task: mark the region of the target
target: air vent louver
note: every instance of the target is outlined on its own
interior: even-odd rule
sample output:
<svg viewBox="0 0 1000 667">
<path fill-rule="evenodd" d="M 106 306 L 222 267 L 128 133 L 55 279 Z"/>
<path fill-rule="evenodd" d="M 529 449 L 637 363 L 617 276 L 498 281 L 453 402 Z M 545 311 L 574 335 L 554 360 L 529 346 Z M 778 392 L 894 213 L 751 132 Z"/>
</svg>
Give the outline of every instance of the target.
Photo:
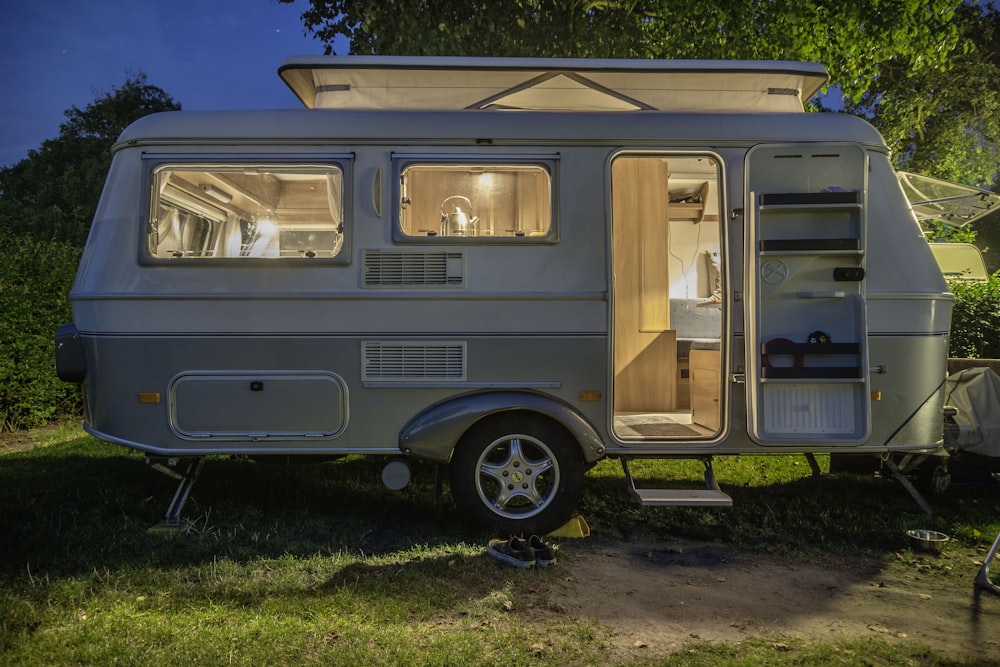
<svg viewBox="0 0 1000 667">
<path fill-rule="evenodd" d="M 459 287 L 464 285 L 464 258 L 462 252 L 405 252 L 366 250 L 364 254 L 364 286 L 369 287 Z"/>
<path fill-rule="evenodd" d="M 466 348 L 464 342 L 425 342 L 365 341 L 362 346 L 364 380 L 370 382 L 410 382 L 415 381 L 452 382 L 465 380 Z"/>
</svg>

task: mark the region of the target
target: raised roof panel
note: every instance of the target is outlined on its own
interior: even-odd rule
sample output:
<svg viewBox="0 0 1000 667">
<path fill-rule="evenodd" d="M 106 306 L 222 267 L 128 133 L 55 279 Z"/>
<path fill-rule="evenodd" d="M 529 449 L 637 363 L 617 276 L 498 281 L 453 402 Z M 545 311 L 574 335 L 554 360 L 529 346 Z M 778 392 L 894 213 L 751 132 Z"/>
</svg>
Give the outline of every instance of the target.
<svg viewBox="0 0 1000 667">
<path fill-rule="evenodd" d="M 828 72 L 819 64 L 784 61 L 654 60 L 339 56 L 305 56 L 286 59 L 279 68 L 279 74 L 307 108 L 426 110 L 482 109 L 552 111 L 622 111 L 655 110 L 686 112 L 803 112 L 803 104 L 828 82 Z"/>
</svg>

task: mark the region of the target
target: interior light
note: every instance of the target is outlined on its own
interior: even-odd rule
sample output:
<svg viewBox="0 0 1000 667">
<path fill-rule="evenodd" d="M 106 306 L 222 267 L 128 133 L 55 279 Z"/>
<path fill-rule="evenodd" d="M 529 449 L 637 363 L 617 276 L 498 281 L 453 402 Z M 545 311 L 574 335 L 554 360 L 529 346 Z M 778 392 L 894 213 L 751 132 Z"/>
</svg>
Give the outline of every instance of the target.
<svg viewBox="0 0 1000 667">
<path fill-rule="evenodd" d="M 203 193 L 216 200 L 222 203 L 230 203 L 233 198 L 231 194 L 209 184 L 204 184 L 199 187 Z"/>
</svg>

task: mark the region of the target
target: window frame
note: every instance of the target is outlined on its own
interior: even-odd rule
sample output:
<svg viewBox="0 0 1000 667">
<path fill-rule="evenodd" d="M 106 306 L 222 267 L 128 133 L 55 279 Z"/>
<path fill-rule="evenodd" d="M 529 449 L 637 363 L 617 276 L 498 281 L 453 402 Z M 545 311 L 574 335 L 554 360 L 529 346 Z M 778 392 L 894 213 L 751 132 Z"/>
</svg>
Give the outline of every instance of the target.
<svg viewBox="0 0 1000 667">
<path fill-rule="evenodd" d="M 181 266 L 272 266 L 342 265 L 351 263 L 353 158 L 352 154 L 297 155 L 293 156 L 266 154 L 241 155 L 233 154 L 160 154 L 143 156 L 143 176 L 142 225 L 138 238 L 138 251 L 140 264 Z M 159 193 L 155 192 L 161 173 L 165 171 L 207 171 L 244 170 L 248 169 L 311 173 L 321 176 L 333 170 L 339 170 L 342 182 L 341 222 L 342 244 L 337 256 L 231 257 L 198 256 L 186 257 L 159 257 L 153 254 L 149 246 L 150 227 L 158 220 Z"/>
<path fill-rule="evenodd" d="M 559 154 L 524 154 L 498 153 L 482 154 L 448 153 L 393 153 L 391 157 L 393 180 L 391 196 L 391 235 L 395 244 L 417 245 L 551 245 L 559 242 Z M 415 166 L 440 167 L 492 167 L 522 166 L 540 168 L 547 174 L 549 181 L 549 228 L 545 234 L 536 236 L 481 236 L 411 235 L 403 231 L 401 219 L 402 179 L 405 170 Z"/>
</svg>

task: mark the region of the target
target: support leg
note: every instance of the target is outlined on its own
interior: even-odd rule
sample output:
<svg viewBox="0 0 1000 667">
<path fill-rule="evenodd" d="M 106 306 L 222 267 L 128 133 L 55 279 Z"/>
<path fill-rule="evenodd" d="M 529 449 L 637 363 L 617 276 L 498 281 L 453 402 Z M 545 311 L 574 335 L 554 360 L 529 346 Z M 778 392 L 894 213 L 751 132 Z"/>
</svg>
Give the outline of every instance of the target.
<svg viewBox="0 0 1000 667">
<path fill-rule="evenodd" d="M 982 566 L 977 575 L 975 582 L 976 587 L 982 588 L 995 594 L 1000 595 L 1000 585 L 994 584 L 990 578 L 989 568 L 990 564 L 1000 549 L 1000 534 L 999 532 L 984 560 Z"/>
<path fill-rule="evenodd" d="M 715 477 L 711 457 L 702 458 L 702 462 L 705 467 L 704 477 L 706 485 L 706 489 L 712 491 L 721 491 Z"/>
<path fill-rule="evenodd" d="M 164 520 L 158 525 L 163 528 L 178 528 L 180 524 L 180 514 L 188 498 L 192 488 L 199 476 L 204 463 L 204 458 L 198 458 L 181 460 L 171 459 L 164 462 L 160 460 L 146 459 L 149 465 L 160 472 L 179 480 L 179 483 L 172 500 L 166 512 Z"/>
<path fill-rule="evenodd" d="M 814 454 L 810 452 L 806 452 L 805 457 L 809 465 L 813 476 L 817 477 L 822 475 L 822 471 L 816 459 Z"/>
<path fill-rule="evenodd" d="M 907 477 L 903 474 L 890 456 L 885 457 L 884 462 L 886 466 L 891 472 L 896 480 L 909 492 L 912 497 L 929 518 L 933 518 L 933 510 Z"/>
</svg>

